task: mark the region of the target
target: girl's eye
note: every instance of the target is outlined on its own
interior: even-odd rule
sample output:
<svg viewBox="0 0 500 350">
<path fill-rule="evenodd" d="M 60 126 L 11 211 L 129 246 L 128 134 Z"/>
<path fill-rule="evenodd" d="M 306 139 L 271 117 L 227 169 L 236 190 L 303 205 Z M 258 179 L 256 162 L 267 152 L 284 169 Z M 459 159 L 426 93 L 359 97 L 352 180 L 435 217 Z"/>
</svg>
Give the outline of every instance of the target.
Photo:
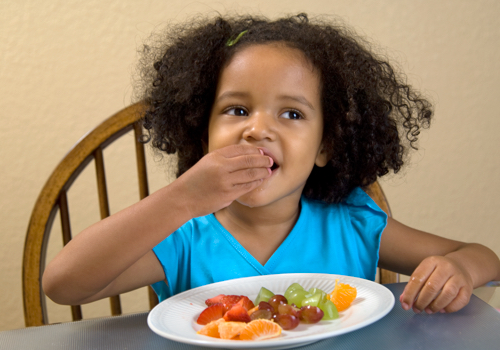
<svg viewBox="0 0 500 350">
<path fill-rule="evenodd" d="M 228 109 L 224 112 L 229 115 L 240 116 L 246 116 L 248 115 L 244 108 L 235 107 Z"/>
<path fill-rule="evenodd" d="M 281 116 L 287 119 L 291 119 L 294 120 L 299 119 L 303 119 L 303 115 L 299 112 L 294 110 L 292 110 L 284 112 Z"/>
</svg>

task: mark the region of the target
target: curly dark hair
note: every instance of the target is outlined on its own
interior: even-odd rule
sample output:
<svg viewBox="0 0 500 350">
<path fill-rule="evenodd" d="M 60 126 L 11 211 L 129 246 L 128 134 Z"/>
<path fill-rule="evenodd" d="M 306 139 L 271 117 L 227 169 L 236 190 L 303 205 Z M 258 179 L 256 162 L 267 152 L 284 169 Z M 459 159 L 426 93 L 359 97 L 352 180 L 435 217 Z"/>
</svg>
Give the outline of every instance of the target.
<svg viewBox="0 0 500 350">
<path fill-rule="evenodd" d="M 343 201 L 356 186 L 366 187 L 391 170 L 396 173 L 401 169 L 408 149 L 414 148 L 421 128 L 429 126 L 432 113 L 431 104 L 414 91 L 386 60 L 378 57 L 368 49 L 369 45 L 346 27 L 321 20 L 309 20 L 305 13 L 273 21 L 260 17 L 245 17 L 202 19 L 170 28 L 168 33 L 162 37 L 162 47 L 154 50 L 149 46 L 144 46 L 144 55 L 155 63 L 143 66 L 141 76 L 143 94 L 139 97 L 146 102 L 147 108 L 142 122 L 147 132 L 144 142 L 151 140 L 153 146 L 169 154 L 178 153 L 178 177 L 197 162 L 204 154 L 201 141 L 206 132 L 220 72 L 237 52 L 250 45 L 279 42 L 302 51 L 321 74 L 324 124 L 323 145 L 331 157 L 326 167 L 314 167 L 302 192 L 306 197 L 331 203 Z M 242 31 L 246 31 L 235 45 L 227 45 L 228 40 L 236 38 Z"/>
</svg>

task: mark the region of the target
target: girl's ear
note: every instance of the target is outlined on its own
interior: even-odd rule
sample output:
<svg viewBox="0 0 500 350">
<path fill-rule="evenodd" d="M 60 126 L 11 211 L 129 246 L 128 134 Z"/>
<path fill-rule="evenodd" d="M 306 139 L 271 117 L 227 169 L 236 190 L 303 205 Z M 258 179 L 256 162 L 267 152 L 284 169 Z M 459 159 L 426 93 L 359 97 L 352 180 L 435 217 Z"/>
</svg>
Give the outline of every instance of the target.
<svg viewBox="0 0 500 350">
<path fill-rule="evenodd" d="M 329 154 L 322 144 L 318 152 L 317 156 L 315 160 L 315 165 L 319 167 L 323 167 L 327 164 L 330 159 L 330 155 Z"/>
</svg>

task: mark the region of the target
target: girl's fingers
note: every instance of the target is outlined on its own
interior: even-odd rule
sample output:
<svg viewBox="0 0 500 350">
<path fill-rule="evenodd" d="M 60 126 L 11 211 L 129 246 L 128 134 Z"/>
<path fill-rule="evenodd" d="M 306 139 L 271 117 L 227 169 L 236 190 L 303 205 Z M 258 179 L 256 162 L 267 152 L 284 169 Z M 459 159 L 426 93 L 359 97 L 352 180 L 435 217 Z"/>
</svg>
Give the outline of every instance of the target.
<svg viewBox="0 0 500 350">
<path fill-rule="evenodd" d="M 472 293 L 472 288 L 463 282 L 459 277 L 455 277 L 450 279 L 446 284 L 438 297 L 426 308 L 426 312 L 430 313 L 441 312 L 453 312 L 457 311 L 467 305 L 469 301 L 470 297 Z"/>
<path fill-rule="evenodd" d="M 220 154 L 226 158 L 232 158 L 244 155 L 263 155 L 263 152 L 261 150 L 254 146 L 241 144 L 236 144 L 238 145 L 233 145 L 218 149 L 214 151 Z"/>
<path fill-rule="evenodd" d="M 424 309 L 428 314 L 435 313 L 443 309 L 452 303 L 457 297 L 460 291 L 460 285 L 458 281 L 455 280 L 458 278 L 452 278 L 448 280 L 437 297 Z"/>
<path fill-rule="evenodd" d="M 270 176 L 272 172 L 271 172 L 270 168 L 266 168 L 262 167 L 263 168 L 251 168 L 235 171 L 230 174 L 229 175 L 230 182 L 233 186 L 242 185 L 253 182 L 258 180 L 262 180 Z"/>
<path fill-rule="evenodd" d="M 408 310 L 413 308 L 415 300 L 416 300 L 429 277 L 435 269 L 436 265 L 426 260 L 424 260 L 415 270 L 411 276 L 404 290 L 400 299 L 403 309 Z"/>
<path fill-rule="evenodd" d="M 455 312 L 459 310 L 468 304 L 472 291 L 465 287 L 462 287 L 459 291 L 457 295 L 444 309 L 447 312 L 452 313 L 450 312 Z"/>
<path fill-rule="evenodd" d="M 232 158 L 228 161 L 228 166 L 227 170 L 230 172 L 238 171 L 243 169 L 262 168 L 269 168 L 273 165 L 273 161 L 270 157 L 259 154 L 253 154 L 251 155 L 243 155 Z"/>
<path fill-rule="evenodd" d="M 428 279 L 425 282 L 418 296 L 413 305 L 414 310 L 418 311 L 422 311 L 426 309 L 438 296 L 441 292 L 443 287 L 450 276 L 443 271 L 438 269 L 435 269 Z"/>
<path fill-rule="evenodd" d="M 262 183 L 263 179 L 259 179 L 254 181 L 240 184 L 235 185 L 234 187 L 236 191 L 241 192 L 240 196 L 246 193 L 251 191 L 256 188 Z"/>
<path fill-rule="evenodd" d="M 437 256 L 433 256 L 425 259 L 417 268 L 410 278 L 408 284 L 400 298 L 401 304 L 405 310 L 412 308 L 417 313 L 424 310 L 428 313 L 443 312 L 441 311 L 452 312 L 458 310 L 467 304 L 472 290 L 472 284 L 469 278 L 461 272 L 460 267 L 451 260 L 445 257 Z"/>
</svg>

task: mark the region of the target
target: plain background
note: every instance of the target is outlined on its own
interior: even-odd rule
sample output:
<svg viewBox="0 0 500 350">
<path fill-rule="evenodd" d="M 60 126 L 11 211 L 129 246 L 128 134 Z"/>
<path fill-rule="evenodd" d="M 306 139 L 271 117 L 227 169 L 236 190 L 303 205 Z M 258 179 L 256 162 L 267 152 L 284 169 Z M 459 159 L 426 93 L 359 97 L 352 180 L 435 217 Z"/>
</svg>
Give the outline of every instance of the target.
<svg viewBox="0 0 500 350">
<path fill-rule="evenodd" d="M 500 3 L 496 0 L 444 0 L 400 1 L 323 0 L 223 1 L 150 0 L 146 1 L 0 0 L 0 158 L 1 164 L 0 189 L 0 331 L 24 327 L 22 303 L 21 272 L 24 237 L 33 205 L 45 181 L 63 156 L 79 138 L 105 118 L 129 104 L 132 96 L 132 77 L 138 57 L 137 52 L 148 35 L 169 22 L 180 22 L 198 13 L 230 12 L 262 14 L 273 18 L 284 14 L 303 12 L 338 16 L 385 51 L 406 73 L 410 82 L 435 102 L 435 118 L 430 129 L 422 132 L 419 151 L 412 153 L 407 167 L 399 174 L 389 176 L 381 181 L 396 219 L 408 225 L 453 239 L 482 243 L 500 254 L 499 217 L 496 213 L 500 203 L 500 153 L 497 133 L 500 129 L 499 97 L 500 89 L 500 25 Z M 115 212 L 137 200 L 136 180 L 133 170 L 122 170 L 131 165 L 122 154 L 130 149 L 131 136 L 126 136 L 124 141 L 105 152 L 109 177 L 116 178 L 110 187 L 111 211 Z M 84 189 L 84 185 L 95 186 L 91 167 L 70 192 L 70 208 L 75 233 L 98 220 L 95 195 Z M 151 155 L 152 191 L 169 182 L 165 162 Z M 143 289 L 126 296 L 125 313 L 147 310 Z M 107 300 L 84 308 L 84 317 L 106 315 Z M 50 304 L 52 322 L 67 321 L 66 308 Z M 52 234 L 50 259 L 60 247 L 60 237 Z M 110 170 L 115 164 L 119 170 Z"/>
</svg>

